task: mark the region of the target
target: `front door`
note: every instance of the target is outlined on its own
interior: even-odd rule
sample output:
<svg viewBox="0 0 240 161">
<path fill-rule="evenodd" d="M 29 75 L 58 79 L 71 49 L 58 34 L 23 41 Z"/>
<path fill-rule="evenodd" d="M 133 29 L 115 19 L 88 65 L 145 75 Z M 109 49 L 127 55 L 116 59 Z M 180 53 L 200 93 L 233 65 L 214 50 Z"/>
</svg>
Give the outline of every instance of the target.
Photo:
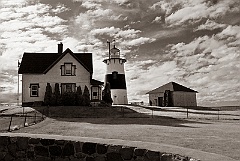
<svg viewBox="0 0 240 161">
<path fill-rule="evenodd" d="M 163 97 L 158 97 L 158 106 L 162 107 L 163 105 Z"/>
</svg>

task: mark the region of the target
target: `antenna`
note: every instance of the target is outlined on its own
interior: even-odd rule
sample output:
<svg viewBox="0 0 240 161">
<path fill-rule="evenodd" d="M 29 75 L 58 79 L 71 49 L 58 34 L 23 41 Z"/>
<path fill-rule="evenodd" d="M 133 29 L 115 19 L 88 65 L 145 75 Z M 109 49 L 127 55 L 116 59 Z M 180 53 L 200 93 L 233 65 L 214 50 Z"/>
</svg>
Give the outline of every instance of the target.
<svg viewBox="0 0 240 161">
<path fill-rule="evenodd" d="M 114 49 L 115 47 L 115 43 L 116 45 L 115 39 L 113 39 Z"/>
<path fill-rule="evenodd" d="M 109 61 L 110 59 L 110 41 L 107 40 L 108 45 L 109 49 Z"/>
</svg>

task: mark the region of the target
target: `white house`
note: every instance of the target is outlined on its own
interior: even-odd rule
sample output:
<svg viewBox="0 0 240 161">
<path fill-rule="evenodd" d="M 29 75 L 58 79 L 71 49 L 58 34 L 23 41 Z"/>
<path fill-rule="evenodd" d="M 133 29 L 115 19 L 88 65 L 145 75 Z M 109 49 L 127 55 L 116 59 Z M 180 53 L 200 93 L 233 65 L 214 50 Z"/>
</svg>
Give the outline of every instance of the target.
<svg viewBox="0 0 240 161">
<path fill-rule="evenodd" d="M 147 94 L 149 94 L 149 104 L 155 106 L 171 106 L 190 107 L 197 106 L 196 93 L 198 93 L 198 92 L 186 87 L 174 82 L 170 82 L 153 90 L 148 92 Z"/>
<path fill-rule="evenodd" d="M 90 98 L 93 102 L 101 100 L 102 96 L 101 95 L 103 82 L 92 79 L 93 70 L 92 57 L 92 53 L 73 53 L 68 47 L 63 53 L 63 45 L 61 42 L 58 46 L 58 53 L 24 53 L 20 67 L 18 72 L 22 75 L 22 106 L 31 106 L 35 102 L 39 102 L 44 101 L 44 97 L 47 83 L 49 82 L 54 92 L 55 83 L 59 83 L 61 93 L 68 92 L 72 92 L 76 91 L 77 86 L 81 86 L 82 91 L 86 85 L 90 92 Z"/>
</svg>

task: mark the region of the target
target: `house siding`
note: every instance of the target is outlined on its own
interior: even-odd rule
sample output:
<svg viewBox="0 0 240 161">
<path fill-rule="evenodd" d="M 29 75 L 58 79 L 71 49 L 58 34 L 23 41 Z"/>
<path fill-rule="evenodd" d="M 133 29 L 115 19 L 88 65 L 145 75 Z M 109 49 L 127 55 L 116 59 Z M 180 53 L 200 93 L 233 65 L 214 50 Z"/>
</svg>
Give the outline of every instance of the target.
<svg viewBox="0 0 240 161">
<path fill-rule="evenodd" d="M 173 105 L 176 106 L 189 107 L 193 106 L 197 106 L 196 95 L 196 93 L 192 92 L 186 92 L 178 91 L 174 91 L 173 94 Z"/>
<path fill-rule="evenodd" d="M 23 74 L 22 77 L 22 103 L 26 102 L 43 101 L 44 99 L 45 92 L 47 83 L 50 83 L 53 92 L 54 90 L 55 83 L 59 83 L 60 87 L 60 92 L 61 90 L 61 83 L 75 83 L 77 87 L 78 86 L 80 85 L 83 91 L 86 84 L 87 88 L 88 86 L 89 91 L 91 90 L 90 81 L 91 74 L 74 58 L 68 53 L 45 74 Z M 72 63 L 77 66 L 76 67 L 76 75 L 74 76 L 61 76 L 61 66 L 65 63 Z M 30 97 L 30 87 L 29 89 L 31 83 L 38 83 L 39 85 L 39 96 L 37 97 Z"/>
<path fill-rule="evenodd" d="M 190 107 L 197 106 L 196 95 L 196 93 L 192 92 L 176 91 L 172 91 L 171 94 L 171 98 L 173 106 Z M 161 92 L 157 93 L 149 94 L 149 103 L 151 100 L 152 104 L 150 105 L 154 106 L 158 106 L 159 105 L 159 101 L 158 98 L 161 97 L 164 99 L 164 92 Z"/>
<path fill-rule="evenodd" d="M 164 92 L 158 92 L 160 93 L 149 94 L 149 103 L 151 100 L 152 104 L 150 105 L 154 106 L 158 106 L 159 102 L 158 104 L 158 97 L 164 97 Z"/>
</svg>

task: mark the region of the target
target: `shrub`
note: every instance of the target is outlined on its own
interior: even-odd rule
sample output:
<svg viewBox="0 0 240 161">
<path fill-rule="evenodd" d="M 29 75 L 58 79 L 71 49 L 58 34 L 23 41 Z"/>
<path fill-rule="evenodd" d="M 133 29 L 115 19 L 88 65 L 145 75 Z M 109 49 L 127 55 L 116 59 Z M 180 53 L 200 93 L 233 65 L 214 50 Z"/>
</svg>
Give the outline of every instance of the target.
<svg viewBox="0 0 240 161">
<path fill-rule="evenodd" d="M 74 106 L 75 104 L 75 97 L 76 93 L 74 92 L 66 92 L 62 94 L 62 104 L 65 106 Z"/>
<path fill-rule="evenodd" d="M 111 83 L 107 82 L 103 91 L 103 95 L 102 93 L 103 97 L 102 99 L 106 104 L 110 105 L 114 102 L 113 101 L 111 97 L 111 93 L 110 84 Z"/>
<path fill-rule="evenodd" d="M 90 102 L 91 104 L 90 100 L 90 96 L 89 91 L 87 87 L 88 86 L 85 86 L 83 94 L 83 101 L 82 105 L 85 106 L 90 106 Z"/>
<path fill-rule="evenodd" d="M 57 82 L 55 85 L 54 95 L 55 94 L 56 101 L 56 105 L 61 105 L 61 97 L 59 85 Z"/>
<path fill-rule="evenodd" d="M 76 98 L 75 96 L 76 100 L 76 105 L 81 106 L 83 105 L 83 97 L 82 93 L 81 86 L 78 86 L 77 89 L 76 94 Z"/>
<path fill-rule="evenodd" d="M 51 83 L 47 83 L 46 89 L 44 97 L 44 104 L 47 105 L 51 105 L 52 93 L 52 88 L 50 84 Z"/>
</svg>

